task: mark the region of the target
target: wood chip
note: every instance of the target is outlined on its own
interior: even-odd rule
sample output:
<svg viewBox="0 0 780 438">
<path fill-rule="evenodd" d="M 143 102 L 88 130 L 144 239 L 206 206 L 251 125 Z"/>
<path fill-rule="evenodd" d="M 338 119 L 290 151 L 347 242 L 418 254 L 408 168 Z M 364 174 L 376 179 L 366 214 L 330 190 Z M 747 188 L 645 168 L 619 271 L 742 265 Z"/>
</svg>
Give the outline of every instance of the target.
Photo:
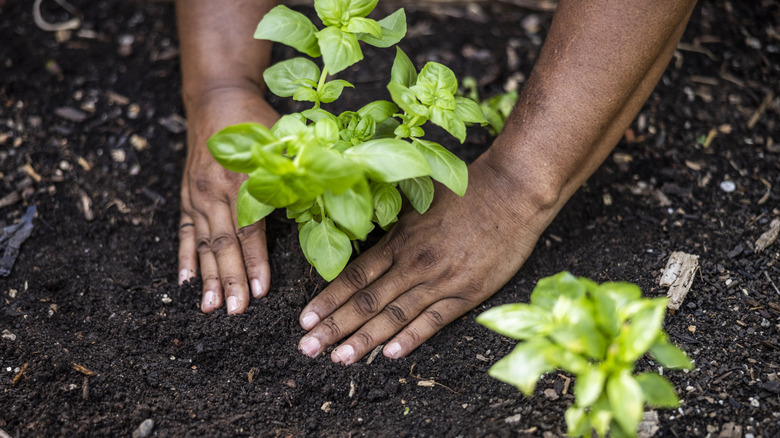
<svg viewBox="0 0 780 438">
<path fill-rule="evenodd" d="M 0 209 L 14 204 L 20 201 L 21 197 L 18 192 L 14 191 L 0 198 Z"/>
<path fill-rule="evenodd" d="M 22 170 L 30 176 L 35 182 L 39 183 L 43 180 L 42 179 L 41 175 L 37 173 L 29 163 L 28 163 L 23 166 L 22 165 Z"/>
<path fill-rule="evenodd" d="M 92 200 L 84 190 L 80 189 L 79 190 L 80 203 L 79 205 L 82 212 L 84 216 L 87 221 L 91 221 L 95 218 L 94 214 L 92 210 Z"/>
<path fill-rule="evenodd" d="M 82 111 L 72 107 L 67 106 L 55 109 L 55 114 L 60 117 L 67 120 L 77 123 L 82 122 L 88 118 L 88 114 Z"/>
<path fill-rule="evenodd" d="M 254 367 L 252 367 L 249 371 L 247 375 L 248 383 L 252 384 L 254 377 L 254 375 L 259 371 L 258 368 Z"/>
<path fill-rule="evenodd" d="M 368 365 L 370 365 L 378 355 L 381 351 L 384 345 L 385 344 L 382 344 L 378 346 L 374 348 L 374 349 L 369 356 L 366 363 Z"/>
<path fill-rule="evenodd" d="M 753 114 L 749 120 L 747 126 L 749 129 L 753 129 L 770 104 L 774 98 L 774 93 L 770 90 L 765 96 L 759 107 L 757 109 Z"/>
<path fill-rule="evenodd" d="M 19 371 L 14 377 L 12 381 L 12 386 L 16 385 L 21 379 L 23 374 L 26 370 L 29 364 L 30 363 L 27 363 L 23 364 Z"/>
<path fill-rule="evenodd" d="M 320 409 L 325 412 L 328 413 L 330 413 L 332 409 L 332 402 L 328 401 L 324 403 L 323 404 Z"/>
<path fill-rule="evenodd" d="M 667 307 L 672 310 L 677 310 L 681 305 L 685 297 L 691 288 L 695 274 L 699 267 L 698 256 L 676 251 L 671 254 L 659 282 L 660 287 L 670 287 L 667 295 L 669 299 Z"/>
<path fill-rule="evenodd" d="M 436 383 L 434 380 L 421 380 L 417 382 L 417 386 L 428 387 L 434 387 Z"/>
<path fill-rule="evenodd" d="M 122 105 L 126 105 L 130 103 L 130 99 L 113 91 L 109 90 L 105 93 L 109 103 L 112 103 Z"/>
<path fill-rule="evenodd" d="M 736 425 L 732 421 L 723 425 L 718 438 L 742 438 L 742 426 Z"/>
<path fill-rule="evenodd" d="M 136 134 L 130 135 L 129 141 L 135 150 L 140 151 L 146 150 L 149 147 L 147 139 L 143 137 Z"/>
<path fill-rule="evenodd" d="M 754 252 L 758 254 L 773 244 L 777 239 L 780 232 L 780 219 L 777 218 L 772 220 L 770 224 L 770 228 L 765 232 L 756 240 L 755 244 L 755 248 Z"/>
<path fill-rule="evenodd" d="M 72 367 L 73 369 L 87 376 L 94 376 L 97 374 L 96 373 L 79 364 L 73 362 Z"/>
<path fill-rule="evenodd" d="M 659 429 L 659 418 L 657 412 L 653 410 L 643 413 L 643 418 L 638 427 L 637 436 L 639 438 L 650 438 L 654 436 Z"/>
</svg>

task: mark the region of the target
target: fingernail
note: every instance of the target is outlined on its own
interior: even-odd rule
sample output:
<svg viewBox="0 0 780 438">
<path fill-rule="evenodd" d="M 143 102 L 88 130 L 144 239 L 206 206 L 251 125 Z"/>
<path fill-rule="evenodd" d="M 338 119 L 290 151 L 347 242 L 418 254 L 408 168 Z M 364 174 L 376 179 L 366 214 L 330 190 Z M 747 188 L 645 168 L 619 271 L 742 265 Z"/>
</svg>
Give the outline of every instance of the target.
<svg viewBox="0 0 780 438">
<path fill-rule="evenodd" d="M 207 291 L 203 296 L 203 305 L 204 307 L 208 306 L 211 307 L 215 306 L 217 298 L 216 293 L 212 291 Z"/>
<path fill-rule="evenodd" d="M 400 357 L 401 351 L 401 347 L 399 343 L 395 343 L 388 344 L 384 351 L 384 355 L 389 358 L 394 359 L 398 359 L 396 358 Z"/>
<path fill-rule="evenodd" d="M 187 281 L 191 278 L 189 274 L 189 270 L 187 269 L 182 269 L 179 274 L 179 283 L 180 285 Z"/>
<path fill-rule="evenodd" d="M 333 359 L 338 359 L 333 362 L 339 362 L 344 365 L 348 365 L 352 363 L 354 356 L 354 349 L 349 345 L 343 345 L 333 351 Z"/>
<path fill-rule="evenodd" d="M 251 282 L 251 287 L 252 293 L 255 298 L 259 298 L 263 296 L 263 292 L 264 292 L 261 284 L 259 280 L 257 279 L 252 279 Z"/>
<path fill-rule="evenodd" d="M 312 337 L 304 337 L 299 344 L 299 348 L 302 353 L 310 357 L 315 357 L 318 353 L 320 349 L 320 343 L 316 338 Z"/>
<path fill-rule="evenodd" d="M 233 313 L 238 310 L 239 305 L 239 301 L 238 297 L 232 296 L 231 296 L 227 298 L 227 307 L 228 313 Z"/>
<path fill-rule="evenodd" d="M 302 328 L 306 330 L 311 330 L 314 326 L 318 324 L 320 320 L 318 315 L 313 312 L 307 312 L 303 317 L 301 321 Z"/>
</svg>

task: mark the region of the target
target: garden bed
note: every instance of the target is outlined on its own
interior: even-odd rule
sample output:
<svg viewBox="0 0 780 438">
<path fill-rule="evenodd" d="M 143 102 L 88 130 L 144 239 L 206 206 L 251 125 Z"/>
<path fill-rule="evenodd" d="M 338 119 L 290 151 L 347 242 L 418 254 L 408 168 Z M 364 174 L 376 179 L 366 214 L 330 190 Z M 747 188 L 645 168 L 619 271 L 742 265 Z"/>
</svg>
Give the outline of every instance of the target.
<svg viewBox="0 0 780 438">
<path fill-rule="evenodd" d="M 198 311 L 201 284 L 176 285 L 179 182 L 186 154 L 173 4 L 74 0 L 85 19 L 79 29 L 56 33 L 42 31 L 34 24 L 31 2 L 0 1 L 0 221 L 14 224 L 31 204 L 39 209 L 34 228 L 9 276 L 0 279 L 0 430 L 14 436 L 128 436 L 149 418 L 154 436 L 561 436 L 566 430 L 563 413 L 573 400 L 568 375 L 547 373 L 531 399 L 486 375 L 489 367 L 515 345 L 473 321 L 488 306 L 527 300 L 537 279 L 565 270 L 600 281 L 637 282 L 648 296 L 665 295 L 657 280 L 673 250 L 699 255 L 701 268 L 681 309 L 665 319 L 670 338 L 696 361 L 695 371 L 664 373 L 677 387 L 682 403 L 679 410 L 658 410 L 658 436 L 780 436 L 780 242 L 757 254 L 754 243 L 780 215 L 780 92 L 780 32 L 777 2 L 701 1 L 664 77 L 613 154 L 556 218 L 521 271 L 496 296 L 444 329 L 407 358 L 391 361 L 380 354 L 348 367 L 333 364 L 327 355 L 312 360 L 297 352 L 299 310 L 326 284 L 308 266 L 299 248 L 295 224 L 276 213 L 267 220 L 273 283 L 268 297 L 252 303 L 244 316 L 227 316 L 223 309 L 206 316 Z M 475 76 L 487 96 L 510 83 L 523 86 L 550 22 L 551 13 L 483 2 L 476 5 L 408 9 L 409 35 L 401 45 L 419 68 L 427 59 L 445 63 L 461 76 Z M 385 97 L 387 78 L 374 72 L 389 71 L 393 50 L 365 48 L 369 69 L 346 71 L 342 77 L 371 91 L 344 94 L 343 105 Z M 462 147 L 429 129 L 470 162 L 491 143 L 486 131 L 474 127 Z M 48 1 L 41 10 L 46 21 L 64 21 L 72 16 Z M 285 48 L 275 47 L 277 60 L 292 55 Z M 281 112 L 296 110 L 284 102 L 272 101 Z M 638 367 L 653 371 L 658 367 L 644 358 Z"/>
</svg>

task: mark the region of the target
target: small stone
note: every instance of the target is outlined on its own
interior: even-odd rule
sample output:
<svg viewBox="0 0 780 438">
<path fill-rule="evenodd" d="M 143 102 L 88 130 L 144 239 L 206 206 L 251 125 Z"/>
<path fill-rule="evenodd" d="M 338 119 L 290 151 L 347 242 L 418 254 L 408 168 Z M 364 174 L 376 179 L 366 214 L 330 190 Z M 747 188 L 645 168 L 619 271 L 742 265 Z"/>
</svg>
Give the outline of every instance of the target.
<svg viewBox="0 0 780 438">
<path fill-rule="evenodd" d="M 10 340 L 11 341 L 15 341 L 17 337 L 16 336 L 16 335 L 12 333 L 8 330 L 3 330 L 2 335 L 2 339 Z"/>
<path fill-rule="evenodd" d="M 505 423 L 511 425 L 518 424 L 521 420 L 522 417 L 521 414 L 516 414 L 509 417 L 505 418 Z"/>
<path fill-rule="evenodd" d="M 83 122 L 88 116 L 88 114 L 78 109 L 71 107 L 67 106 L 55 109 L 55 114 L 59 117 L 76 123 Z"/>
<path fill-rule="evenodd" d="M 553 388 L 549 388 L 544 390 L 544 394 L 550 399 L 552 400 L 556 400 L 560 398 L 556 391 Z"/>
<path fill-rule="evenodd" d="M 151 419 L 145 419 L 139 426 L 132 434 L 132 438 L 147 438 L 151 433 L 154 426 L 154 421 Z"/>
<path fill-rule="evenodd" d="M 332 402 L 328 401 L 324 403 L 323 404 L 320 409 L 325 412 L 329 414 L 332 410 Z"/>
<path fill-rule="evenodd" d="M 147 139 L 139 135 L 133 134 L 129 140 L 130 144 L 138 151 L 142 151 L 148 149 L 149 145 Z"/>
<path fill-rule="evenodd" d="M 163 295 L 162 299 L 160 300 L 165 304 L 170 304 L 172 301 L 172 299 L 166 295 Z"/>
<path fill-rule="evenodd" d="M 722 191 L 729 193 L 733 192 L 736 188 L 736 184 L 732 181 L 728 180 L 721 182 L 720 187 Z"/>
<path fill-rule="evenodd" d="M 15 298 L 17 295 L 18 291 L 15 289 L 10 289 L 8 292 L 9 297 L 11 298 Z"/>
<path fill-rule="evenodd" d="M 132 120 L 133 120 L 137 119 L 140 114 L 140 109 L 139 105 L 135 104 L 130 104 L 127 109 L 127 117 Z"/>
<path fill-rule="evenodd" d="M 114 162 L 121 163 L 126 160 L 126 153 L 124 150 L 120 149 L 116 149 L 111 151 L 111 156 Z"/>
</svg>

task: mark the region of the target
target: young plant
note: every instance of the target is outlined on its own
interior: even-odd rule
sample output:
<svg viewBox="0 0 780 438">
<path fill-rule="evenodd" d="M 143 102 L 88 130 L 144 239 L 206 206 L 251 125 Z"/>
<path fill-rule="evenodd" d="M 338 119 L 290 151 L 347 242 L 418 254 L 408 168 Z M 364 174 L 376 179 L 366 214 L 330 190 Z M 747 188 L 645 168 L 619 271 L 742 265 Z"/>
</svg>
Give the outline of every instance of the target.
<svg viewBox="0 0 780 438">
<path fill-rule="evenodd" d="M 476 80 L 472 77 L 465 77 L 462 82 L 462 86 L 464 90 L 463 95 L 477 103 L 484 114 L 488 123 L 488 131 L 494 136 L 499 134 L 503 129 L 504 125 L 516 103 L 518 96 L 517 91 L 512 91 L 496 95 L 485 100 L 481 100 L 478 93 L 478 85 Z"/>
<path fill-rule="evenodd" d="M 260 220 L 276 208 L 287 208 L 287 217 L 298 221 L 300 243 L 305 257 L 327 281 L 334 279 L 346 265 L 352 253 L 352 241 L 365 238 L 376 223 L 385 230 L 396 221 L 402 205 L 399 187 L 419 213 L 424 213 L 432 202 L 434 191 L 431 177 L 462 197 L 467 187 L 467 168 L 465 163 L 439 144 L 424 139 L 423 125 L 429 121 L 443 128 L 462 143 L 465 139 L 467 123 L 487 123 L 478 105 L 469 99 L 456 96 L 458 85 L 454 72 L 441 64 L 429 61 L 418 74 L 411 60 L 398 48 L 387 88 L 393 102 L 382 100 L 371 102 L 357 110 L 333 114 L 321 106 L 338 100 L 345 88 L 355 88 L 348 81 L 330 78 L 364 58 L 359 41 L 378 47 L 389 47 L 400 41 L 407 31 L 403 8 L 378 22 L 367 17 L 379 0 L 314 0 L 314 8 L 324 27 L 319 30 L 307 17 L 284 6 L 278 6 L 268 12 L 257 27 L 255 38 L 270 40 L 288 45 L 313 58 L 322 58 L 322 67 L 306 57 L 298 57 L 280 62 L 265 70 L 263 77 L 270 91 L 278 96 L 311 103 L 312 107 L 301 112 L 283 116 L 271 129 L 255 123 L 234 125 L 215 134 L 208 142 L 209 149 L 218 162 L 231 171 L 248 174 L 249 178 L 239 189 L 237 207 L 238 226 L 245 226 Z"/>
<path fill-rule="evenodd" d="M 594 429 L 601 438 L 610 432 L 612 437 L 633 437 L 642 418 L 645 403 L 655 407 L 668 408 L 677 407 L 679 403 L 675 390 L 663 376 L 648 372 L 634 374 L 634 363 L 649 351 L 658 363 L 667 368 L 691 368 L 692 364 L 684 352 L 669 342 L 662 328 L 667 302 L 666 298 L 642 299 L 640 287 L 629 283 L 604 283 L 599 285 L 588 279 L 575 277 L 566 271 L 540 280 L 531 295 L 530 304 L 512 304 L 495 307 L 479 315 L 478 322 L 503 335 L 522 341 L 511 353 L 496 363 L 489 372 L 492 377 L 514 385 L 527 395 L 532 395 L 537 381 L 543 374 L 558 368 L 576 375 L 574 390 L 576 401 L 565 413 L 569 436 L 590 436 Z"/>
</svg>

